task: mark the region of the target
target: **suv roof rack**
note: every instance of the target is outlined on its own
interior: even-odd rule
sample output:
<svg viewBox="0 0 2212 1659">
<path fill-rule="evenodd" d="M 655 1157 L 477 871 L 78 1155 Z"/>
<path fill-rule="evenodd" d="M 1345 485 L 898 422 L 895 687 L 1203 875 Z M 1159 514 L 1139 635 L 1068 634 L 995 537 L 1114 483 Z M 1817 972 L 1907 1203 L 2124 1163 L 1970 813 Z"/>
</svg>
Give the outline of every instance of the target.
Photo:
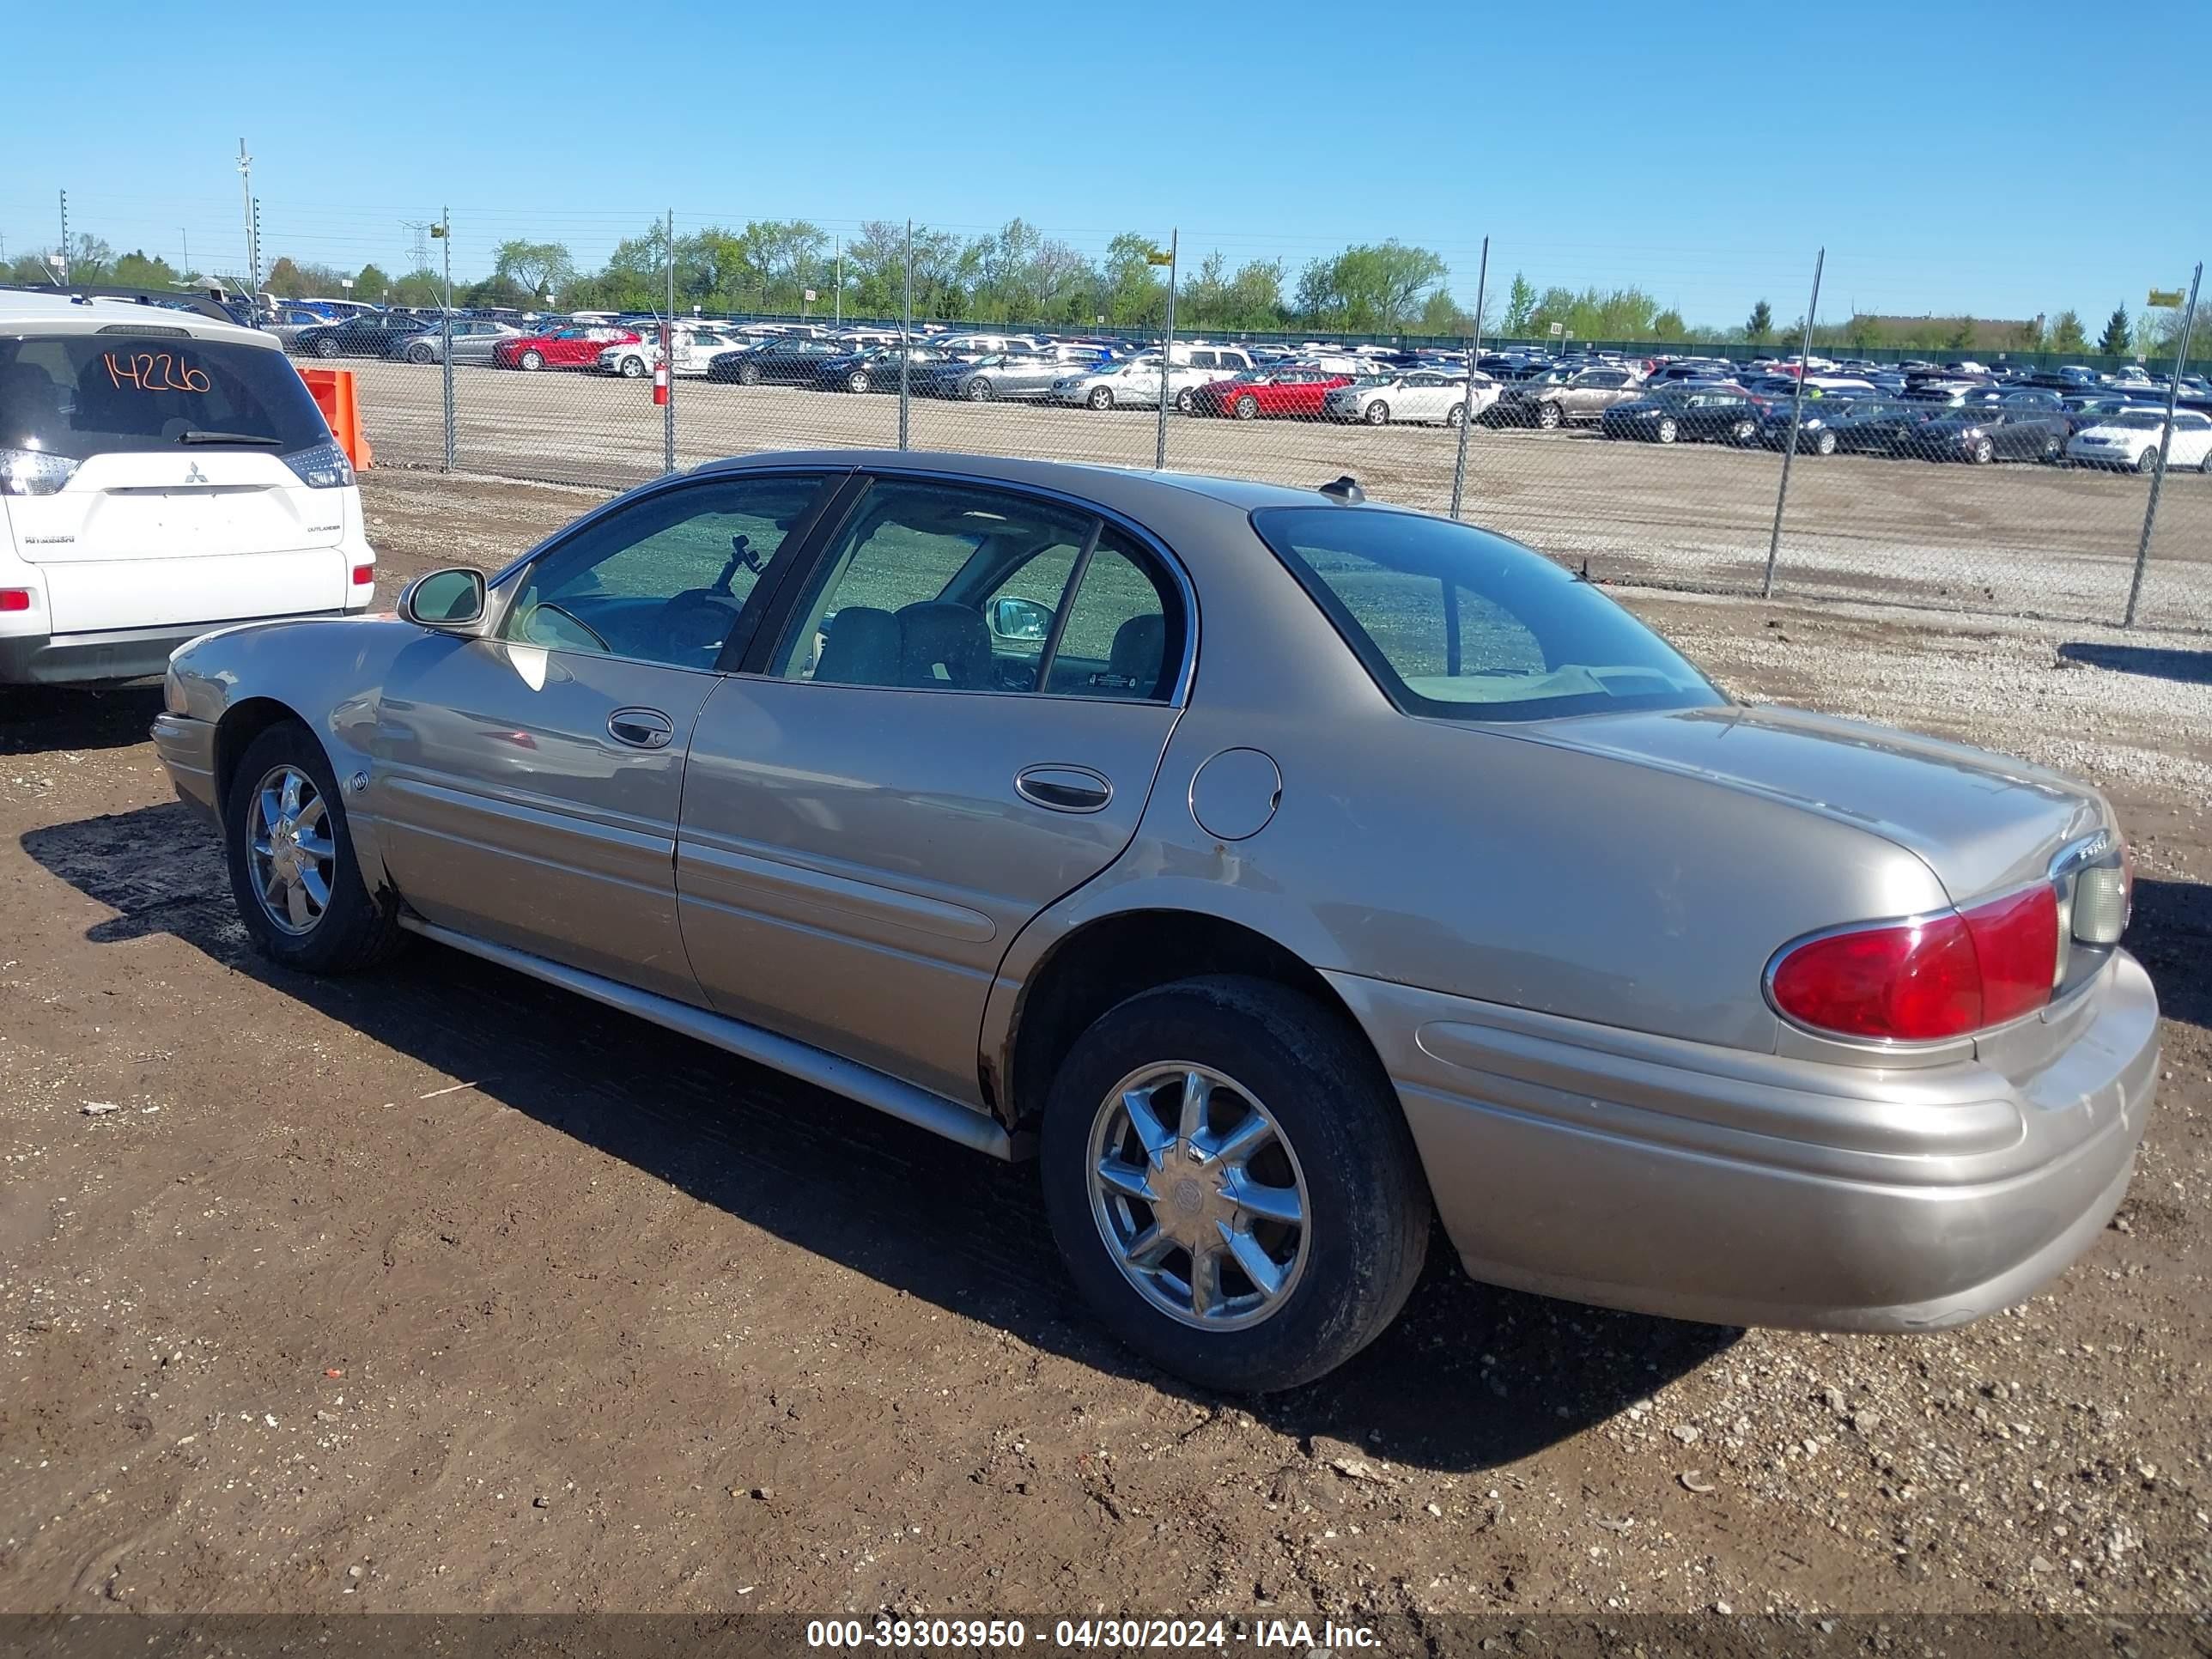
<svg viewBox="0 0 2212 1659">
<path fill-rule="evenodd" d="M 96 299 L 118 300 L 154 307 L 191 311 L 216 320 L 235 325 L 239 319 L 210 292 L 160 289 L 118 285 L 88 284 L 46 285 L 0 284 L 0 290 L 33 293 L 80 301 Z"/>
</svg>

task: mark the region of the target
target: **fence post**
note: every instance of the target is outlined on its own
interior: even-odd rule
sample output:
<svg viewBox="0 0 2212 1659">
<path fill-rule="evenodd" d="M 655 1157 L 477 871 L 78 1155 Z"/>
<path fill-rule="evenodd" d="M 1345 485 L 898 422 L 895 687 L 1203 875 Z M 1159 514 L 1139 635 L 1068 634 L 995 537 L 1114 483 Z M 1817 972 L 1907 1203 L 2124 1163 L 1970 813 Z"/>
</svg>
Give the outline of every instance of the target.
<svg viewBox="0 0 2212 1659">
<path fill-rule="evenodd" d="M 1480 354 L 1486 284 L 1486 270 L 1489 238 L 1486 234 L 1482 246 L 1473 338 L 1468 354 L 1449 515 L 1455 521 L 1461 517 L 1471 430 L 1476 412 L 1474 406 L 1475 362 Z"/>
<path fill-rule="evenodd" d="M 665 277 L 666 320 L 661 331 L 662 341 L 661 364 L 665 381 L 664 418 L 664 472 L 677 471 L 677 375 L 674 361 L 676 306 L 676 258 L 672 208 L 666 212 Z"/>
<path fill-rule="evenodd" d="M 1805 377 L 1809 369 L 1810 344 L 1825 259 L 1824 246 L 1817 253 L 1811 295 L 1802 331 L 1799 366 L 1793 393 L 1790 426 L 1784 448 L 1777 505 L 1762 587 L 1762 598 L 1772 597 L 1775 572 L 1791 468 L 1802 418 Z"/>
<path fill-rule="evenodd" d="M 902 452 L 909 448 L 909 383 L 913 301 L 912 220 L 906 221 L 904 254 L 904 286 L 902 319 L 902 339 L 898 394 L 897 448 Z"/>
<path fill-rule="evenodd" d="M 1179 229 L 1171 229 L 1168 286 L 1156 440 L 1155 470 L 1164 470 L 1166 465 L 1168 417 L 1174 396 L 1172 386 L 1172 348 L 1175 339 L 1175 316 L 1179 250 Z"/>
<path fill-rule="evenodd" d="M 435 233 L 441 240 L 443 252 L 443 302 L 441 356 L 444 471 L 453 471 L 456 458 L 456 422 L 454 369 L 452 346 L 452 312 L 450 208 L 441 208 L 441 219 Z"/>
<path fill-rule="evenodd" d="M 2123 624 L 2130 629 L 2135 625 L 2162 486 L 2167 468 L 2180 376 L 2185 372 L 2192 333 L 2203 264 L 2200 260 L 2193 274 L 2166 404 L 2165 418 Z"/>
</svg>

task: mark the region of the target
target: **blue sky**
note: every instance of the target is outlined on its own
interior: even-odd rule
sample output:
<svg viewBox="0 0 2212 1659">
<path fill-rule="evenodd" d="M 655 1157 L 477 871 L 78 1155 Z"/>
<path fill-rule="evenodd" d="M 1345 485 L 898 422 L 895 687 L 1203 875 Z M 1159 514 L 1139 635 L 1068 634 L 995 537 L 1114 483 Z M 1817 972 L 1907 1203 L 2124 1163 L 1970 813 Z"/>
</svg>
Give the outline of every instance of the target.
<svg viewBox="0 0 2212 1659">
<path fill-rule="evenodd" d="M 56 239 L 58 189 L 69 189 L 72 228 L 211 268 L 244 267 L 237 141 L 250 143 L 265 253 L 403 270 L 413 240 L 402 223 L 453 210 L 457 275 L 479 275 L 505 237 L 562 240 L 586 264 L 671 206 L 685 226 L 803 215 L 835 233 L 875 216 L 984 229 L 1017 215 L 1092 252 L 1119 230 L 1181 231 L 1186 253 L 1304 259 L 1392 234 L 1443 253 L 1462 304 L 1473 301 L 1481 238 L 1491 236 L 1493 293 L 1519 269 L 1540 286 L 1639 283 L 1696 322 L 1735 323 L 1763 296 L 1781 320 L 1801 315 L 1816 247 L 1829 250 L 1821 320 L 1861 310 L 2019 317 L 2075 307 L 2094 331 L 2116 301 L 2137 310 L 2148 285 L 2178 286 L 2212 246 L 2207 100 L 2145 84 L 2165 72 L 2142 25 L 2035 0 L 1849 7 L 1398 4 L 997 5 L 924 9 L 854 0 L 834 8 L 477 3 L 251 9 L 216 17 L 120 0 L 100 8 L 30 5 L 9 21 L 10 60 L 55 72 L 9 77 L 0 228 L 9 255 Z M 2115 86 L 2097 63 L 2125 46 L 2124 143 L 2098 112 Z M 2185 5 L 2163 13 L 2177 44 L 2202 45 Z"/>
</svg>

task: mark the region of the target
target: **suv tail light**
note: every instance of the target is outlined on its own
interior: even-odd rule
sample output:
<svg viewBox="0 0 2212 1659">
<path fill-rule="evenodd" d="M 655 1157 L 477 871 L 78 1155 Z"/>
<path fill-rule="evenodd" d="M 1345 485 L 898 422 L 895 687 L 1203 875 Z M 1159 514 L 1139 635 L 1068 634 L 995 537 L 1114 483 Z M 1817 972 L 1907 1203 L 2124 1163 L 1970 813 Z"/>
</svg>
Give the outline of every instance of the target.
<svg viewBox="0 0 2212 1659">
<path fill-rule="evenodd" d="M 1784 949 L 1768 969 L 1769 995 L 1778 1010 L 1794 1021 L 1825 1033 L 1862 1039 L 1919 1042 L 1953 1037 L 2018 1018 L 2049 1003 L 2062 947 L 2058 897 L 2051 884 L 2042 884 L 1972 908 L 1822 934 Z"/>
</svg>

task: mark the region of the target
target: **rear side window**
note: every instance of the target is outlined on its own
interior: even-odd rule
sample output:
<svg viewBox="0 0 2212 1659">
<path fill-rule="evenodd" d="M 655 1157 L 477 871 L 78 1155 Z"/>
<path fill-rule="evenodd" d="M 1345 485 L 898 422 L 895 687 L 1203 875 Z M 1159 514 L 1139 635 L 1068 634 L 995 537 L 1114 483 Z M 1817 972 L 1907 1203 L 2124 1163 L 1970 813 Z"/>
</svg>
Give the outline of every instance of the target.
<svg viewBox="0 0 2212 1659">
<path fill-rule="evenodd" d="M 251 446 L 283 455 L 326 445 L 331 438 L 318 407 L 283 352 L 232 342 L 132 333 L 0 338 L 0 448 L 47 453 L 80 462 L 106 452 L 158 450 L 191 444 Z"/>
<path fill-rule="evenodd" d="M 1407 714 L 1466 720 L 1516 721 L 1594 713 L 1718 706 L 1726 701 L 1701 674 L 1639 622 L 1593 587 L 1527 548 L 1469 526 L 1387 510 L 1291 507 L 1261 509 L 1252 516 L 1257 532 L 1314 598 L 1387 695 Z"/>
</svg>

